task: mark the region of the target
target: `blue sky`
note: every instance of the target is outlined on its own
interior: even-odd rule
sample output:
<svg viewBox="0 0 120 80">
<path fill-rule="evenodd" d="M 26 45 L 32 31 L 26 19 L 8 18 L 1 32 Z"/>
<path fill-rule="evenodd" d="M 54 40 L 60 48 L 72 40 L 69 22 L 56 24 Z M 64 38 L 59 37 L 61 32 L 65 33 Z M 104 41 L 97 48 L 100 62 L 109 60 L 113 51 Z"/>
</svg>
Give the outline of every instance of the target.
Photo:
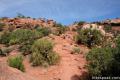
<svg viewBox="0 0 120 80">
<path fill-rule="evenodd" d="M 43 17 L 41 18 L 53 19 L 57 21 L 58 22 L 65 24 L 70 24 L 74 22 L 75 21 L 95 21 L 104 20 L 104 19 L 120 17 L 120 0 L 0 0 L 0 17 L 5 17 L 3 16 L 11 17 L 15 17 L 17 13 L 20 13 L 26 15 L 24 16 L 29 16 L 37 18 Z"/>
</svg>

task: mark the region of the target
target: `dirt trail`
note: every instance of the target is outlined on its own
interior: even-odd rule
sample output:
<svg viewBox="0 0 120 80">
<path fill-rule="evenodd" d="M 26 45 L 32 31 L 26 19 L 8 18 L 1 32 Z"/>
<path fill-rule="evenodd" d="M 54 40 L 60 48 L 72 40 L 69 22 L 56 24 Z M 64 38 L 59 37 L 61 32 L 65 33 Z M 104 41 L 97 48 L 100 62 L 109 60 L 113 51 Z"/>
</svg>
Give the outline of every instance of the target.
<svg viewBox="0 0 120 80">
<path fill-rule="evenodd" d="M 82 73 L 86 71 L 84 68 L 84 67 L 86 63 L 86 61 L 83 54 L 76 55 L 70 54 L 72 47 L 72 46 L 67 40 L 61 39 L 60 37 L 56 38 L 57 44 L 55 47 L 55 51 L 61 56 L 61 68 L 63 72 L 60 77 L 61 79 L 62 80 L 75 80 L 73 79 L 75 75 L 79 75 L 78 76 L 82 75 Z"/>
<path fill-rule="evenodd" d="M 26 58 L 24 62 L 26 69 L 26 73 L 29 75 L 39 78 L 41 80 L 79 80 L 79 76 L 80 76 L 87 71 L 86 70 L 85 67 L 84 69 L 86 62 L 86 61 L 84 57 L 84 54 L 85 53 L 76 55 L 70 54 L 72 45 L 71 46 L 70 42 L 58 36 L 55 36 L 54 39 L 55 44 L 54 51 L 55 51 L 60 55 L 61 59 L 59 64 L 57 65 L 52 66 L 48 68 L 36 67 L 31 67 L 27 58 Z M 84 47 L 80 47 L 82 51 L 89 51 Z"/>
<path fill-rule="evenodd" d="M 79 80 L 80 76 L 84 75 L 84 73 L 86 73 L 85 65 L 86 63 L 85 57 L 84 57 L 86 52 L 88 52 L 88 49 L 84 46 L 81 45 L 79 46 L 81 50 L 84 53 L 76 55 L 72 54 L 71 53 L 72 47 L 75 45 L 73 41 L 72 43 L 73 40 L 71 40 L 68 38 L 64 38 L 60 36 L 53 36 L 53 42 L 55 43 L 54 50 L 55 51 L 60 55 L 61 59 L 59 64 L 53 66 L 47 67 L 49 68 L 37 67 L 33 67 L 30 65 L 29 58 L 28 56 L 24 58 L 24 63 L 26 71 L 25 73 L 21 73 L 21 72 L 13 68 L 9 68 L 9 74 L 5 74 L 8 76 L 9 76 L 11 77 L 7 79 L 9 80 L 13 79 L 20 80 L 16 78 L 15 77 L 15 76 L 21 79 L 22 80 L 26 79 L 27 80 L 28 80 L 29 77 L 32 77 L 32 80 L 38 80 L 36 79 L 41 80 Z M 10 56 L 18 55 L 19 52 L 15 50 L 10 53 Z M 0 60 L 2 62 L 6 62 L 8 57 L 1 57 Z M 25 75 L 25 79 L 24 77 Z M 4 80 L 3 78 L 2 80 Z M 27 75 L 29 76 L 26 76 Z"/>
</svg>

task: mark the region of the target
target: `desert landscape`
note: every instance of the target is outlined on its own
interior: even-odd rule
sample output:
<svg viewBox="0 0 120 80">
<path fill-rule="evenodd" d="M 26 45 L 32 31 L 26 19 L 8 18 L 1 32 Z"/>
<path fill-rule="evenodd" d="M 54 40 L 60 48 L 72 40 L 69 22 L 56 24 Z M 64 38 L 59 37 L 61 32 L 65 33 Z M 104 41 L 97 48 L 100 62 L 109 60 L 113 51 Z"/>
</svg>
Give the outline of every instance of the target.
<svg viewBox="0 0 120 80">
<path fill-rule="evenodd" d="M 0 0 L 0 80 L 120 80 L 120 0 Z"/>
<path fill-rule="evenodd" d="M 37 19 L 29 18 L 22 16 L 18 16 L 14 18 L 5 18 L 5 17 L 0 19 L 0 80 L 91 80 L 93 75 L 94 76 L 119 76 L 119 70 L 120 72 L 119 63 L 119 48 L 120 50 L 119 43 L 120 39 L 119 35 L 120 27 L 120 20 L 119 18 L 115 19 L 100 21 L 102 22 L 97 22 L 89 23 L 81 21 L 68 26 L 63 26 L 65 25 L 59 24 L 54 20 L 42 19 Z"/>
</svg>

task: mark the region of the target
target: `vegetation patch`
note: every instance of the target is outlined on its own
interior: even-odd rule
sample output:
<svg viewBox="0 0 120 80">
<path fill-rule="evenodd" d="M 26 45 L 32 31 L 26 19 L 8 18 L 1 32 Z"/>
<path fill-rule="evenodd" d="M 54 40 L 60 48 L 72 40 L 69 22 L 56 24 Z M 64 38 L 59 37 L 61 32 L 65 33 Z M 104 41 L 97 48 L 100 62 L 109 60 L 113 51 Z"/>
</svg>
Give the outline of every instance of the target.
<svg viewBox="0 0 120 80">
<path fill-rule="evenodd" d="M 0 31 L 4 31 L 3 30 L 5 26 L 5 24 L 4 23 L 0 23 Z"/>
<path fill-rule="evenodd" d="M 104 26 L 105 31 L 107 32 L 111 32 L 112 30 L 112 26 L 108 25 Z"/>
<path fill-rule="evenodd" d="M 60 35 L 66 32 L 67 31 L 67 27 L 61 24 L 57 24 L 55 25 L 56 29 L 56 32 L 54 34 L 59 36 Z"/>
<path fill-rule="evenodd" d="M 72 52 L 70 53 L 75 54 L 80 54 L 80 48 L 78 47 L 73 47 Z"/>
<path fill-rule="evenodd" d="M 8 63 L 10 67 L 16 68 L 24 72 L 25 70 L 23 63 L 23 59 L 22 56 L 16 56 L 14 57 L 9 57 L 8 59 Z"/>
<path fill-rule="evenodd" d="M 20 44 L 28 40 L 34 39 L 42 37 L 42 34 L 39 32 L 26 29 L 19 29 L 17 30 L 16 30 L 12 32 L 6 32 L 2 34 L 0 39 L 1 43 L 6 44 L 12 45 L 16 44 Z"/>
<path fill-rule="evenodd" d="M 86 58 L 88 62 L 88 69 L 90 76 L 104 76 L 102 77 L 107 76 L 113 77 L 114 76 L 119 76 L 120 72 L 120 66 L 119 68 L 120 64 L 120 37 L 118 37 L 116 41 L 116 47 L 113 47 L 115 48 L 109 46 L 107 47 L 108 46 L 101 48 L 94 48 L 87 54 Z"/>
<path fill-rule="evenodd" d="M 89 47 L 96 46 L 94 45 L 99 45 L 103 38 L 103 36 L 99 30 L 93 29 L 82 29 L 78 31 L 78 35 L 75 36 L 75 39 L 76 43 L 80 44 L 81 43 L 87 45 Z"/>
<path fill-rule="evenodd" d="M 37 27 L 36 30 L 41 33 L 44 35 L 42 36 L 47 36 L 51 33 L 51 29 L 46 27 L 45 28 Z"/>
<path fill-rule="evenodd" d="M 31 49 L 31 46 L 35 40 L 44 37 L 42 36 L 46 36 L 43 34 L 44 31 L 31 30 L 27 29 L 19 29 L 15 30 L 11 32 L 3 32 L 0 37 L 0 43 L 10 46 L 11 45 L 15 45 L 16 44 L 20 45 L 20 52 L 21 50 L 24 54 L 25 52 L 30 53 L 31 52 L 30 47 Z"/>
<path fill-rule="evenodd" d="M 56 64 L 59 60 L 59 55 L 53 51 L 53 45 L 49 40 L 45 39 L 40 39 L 36 41 L 35 41 L 33 45 L 32 46 L 32 52 L 30 61 L 31 61 L 33 66 L 36 66 L 43 65 L 41 66 L 46 65 L 51 65 Z"/>
<path fill-rule="evenodd" d="M 10 48 L 1 48 L 0 50 L 0 54 L 1 56 L 5 56 L 9 55 L 9 53 L 14 49 Z"/>
</svg>

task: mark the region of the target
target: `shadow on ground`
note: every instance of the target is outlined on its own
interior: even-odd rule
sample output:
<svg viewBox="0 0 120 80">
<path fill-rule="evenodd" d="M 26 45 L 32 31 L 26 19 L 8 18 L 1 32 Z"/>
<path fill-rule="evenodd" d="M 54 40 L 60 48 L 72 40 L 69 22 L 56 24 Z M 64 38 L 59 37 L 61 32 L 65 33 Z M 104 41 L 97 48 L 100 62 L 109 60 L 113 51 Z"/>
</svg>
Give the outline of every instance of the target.
<svg viewBox="0 0 120 80">
<path fill-rule="evenodd" d="M 91 80 L 87 72 L 83 72 L 82 75 L 73 75 L 71 78 L 71 80 Z"/>
</svg>

